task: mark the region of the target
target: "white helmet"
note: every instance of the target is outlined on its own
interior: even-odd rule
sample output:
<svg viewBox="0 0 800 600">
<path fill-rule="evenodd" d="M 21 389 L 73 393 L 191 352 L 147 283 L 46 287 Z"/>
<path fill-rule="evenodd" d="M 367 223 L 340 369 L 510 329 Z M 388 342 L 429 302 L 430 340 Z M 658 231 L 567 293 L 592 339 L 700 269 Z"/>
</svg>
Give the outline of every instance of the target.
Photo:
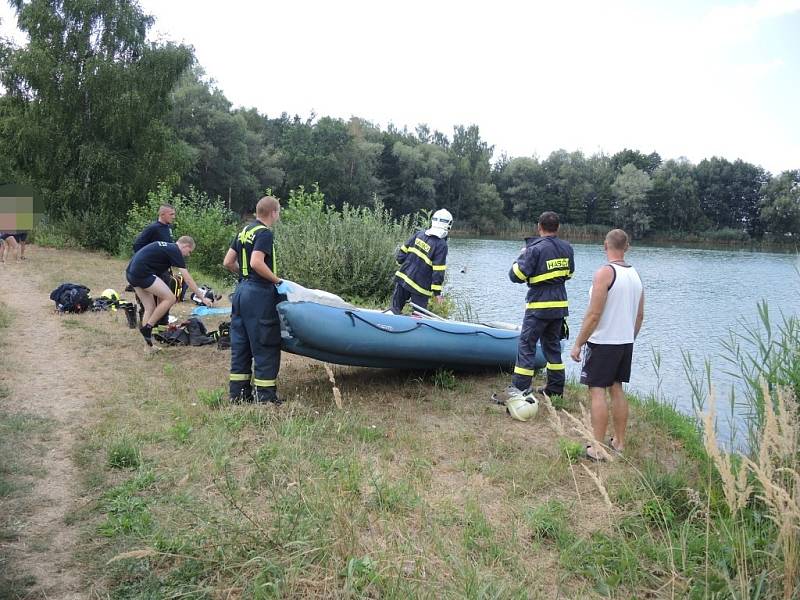
<svg viewBox="0 0 800 600">
<path fill-rule="evenodd" d="M 440 238 L 446 237 L 452 225 L 453 219 L 452 215 L 447 209 L 440 209 L 433 213 L 431 221 L 431 228 L 424 232 L 429 235 L 433 235 Z"/>
<path fill-rule="evenodd" d="M 538 401 L 534 395 L 524 395 L 520 394 L 512 397 L 506 402 L 507 412 L 515 419 L 521 421 L 526 421 L 536 416 L 538 412 Z"/>
</svg>

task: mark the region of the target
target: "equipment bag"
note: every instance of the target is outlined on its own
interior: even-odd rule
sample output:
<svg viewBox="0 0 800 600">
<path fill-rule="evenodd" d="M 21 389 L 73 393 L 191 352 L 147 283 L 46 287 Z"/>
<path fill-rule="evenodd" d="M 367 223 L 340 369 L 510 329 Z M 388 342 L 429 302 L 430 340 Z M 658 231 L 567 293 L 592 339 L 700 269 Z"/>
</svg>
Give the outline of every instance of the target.
<svg viewBox="0 0 800 600">
<path fill-rule="evenodd" d="M 167 345 L 176 346 L 201 346 L 211 344 L 215 342 L 215 337 L 209 335 L 203 323 L 199 319 L 191 318 L 177 326 L 170 326 L 165 330 L 153 333 L 153 337 L 158 341 Z"/>
<path fill-rule="evenodd" d="M 90 288 L 79 284 L 67 283 L 63 283 L 50 293 L 50 299 L 54 301 L 57 309 L 60 313 L 81 313 L 92 307 L 92 300 L 89 295 Z"/>
</svg>

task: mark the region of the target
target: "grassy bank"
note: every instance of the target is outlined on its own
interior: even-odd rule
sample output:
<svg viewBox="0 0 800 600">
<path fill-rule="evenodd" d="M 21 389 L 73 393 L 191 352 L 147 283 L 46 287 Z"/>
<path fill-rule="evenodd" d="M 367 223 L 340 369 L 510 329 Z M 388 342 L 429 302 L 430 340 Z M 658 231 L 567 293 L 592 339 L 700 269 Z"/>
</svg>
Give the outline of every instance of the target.
<svg viewBox="0 0 800 600">
<path fill-rule="evenodd" d="M 587 420 L 580 407 L 586 390 L 571 384 L 552 412 L 542 409 L 537 419 L 520 424 L 486 401 L 491 391 L 508 384 L 507 375 L 426 374 L 333 367 L 334 385 L 321 363 L 285 354 L 278 387 L 288 402 L 280 408 L 232 406 L 225 401 L 229 354 L 212 347 L 169 349 L 145 359 L 137 332 L 128 330 L 118 313 L 94 313 L 61 318 L 60 327 L 87 360 L 86 385 L 103 389 L 102 398 L 92 407 L 73 457 L 80 469 L 86 502 L 68 518 L 83 529 L 79 558 L 94 595 L 103 598 L 248 598 L 363 597 L 402 598 L 785 597 L 785 556 L 770 508 L 754 494 L 732 511 L 716 459 L 709 457 L 697 424 L 654 398 L 634 399 L 626 455 L 598 465 L 582 459 Z M 95 292 L 119 281 L 125 261 L 93 254 L 35 249 L 43 296 L 64 279 L 88 284 Z M 333 386 L 341 393 L 342 409 L 336 408 Z"/>
</svg>

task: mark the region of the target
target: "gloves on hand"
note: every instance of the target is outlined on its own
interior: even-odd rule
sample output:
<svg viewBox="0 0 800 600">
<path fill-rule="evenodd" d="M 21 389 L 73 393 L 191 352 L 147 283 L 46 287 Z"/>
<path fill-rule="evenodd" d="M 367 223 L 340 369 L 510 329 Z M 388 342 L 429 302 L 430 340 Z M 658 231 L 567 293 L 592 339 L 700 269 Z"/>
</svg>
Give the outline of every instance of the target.
<svg viewBox="0 0 800 600">
<path fill-rule="evenodd" d="M 294 287 L 289 281 L 283 280 L 275 286 L 279 294 L 285 295 L 294 291 Z"/>
</svg>

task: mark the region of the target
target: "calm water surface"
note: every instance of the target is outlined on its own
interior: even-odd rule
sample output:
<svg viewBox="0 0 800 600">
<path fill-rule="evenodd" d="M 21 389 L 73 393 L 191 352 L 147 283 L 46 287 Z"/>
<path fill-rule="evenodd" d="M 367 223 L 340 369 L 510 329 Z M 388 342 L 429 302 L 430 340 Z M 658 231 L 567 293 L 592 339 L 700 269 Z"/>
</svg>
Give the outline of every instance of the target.
<svg viewBox="0 0 800 600">
<path fill-rule="evenodd" d="M 718 411 L 723 412 L 727 406 L 727 390 L 738 383 L 726 373 L 721 340 L 729 338 L 729 330 L 742 330 L 741 322 L 754 323 L 758 320 L 757 302 L 767 300 L 772 315 L 796 314 L 800 303 L 800 282 L 798 256 L 763 252 L 649 247 L 633 247 L 626 256 L 639 272 L 645 288 L 645 321 L 635 347 L 631 389 L 642 394 L 658 391 L 659 382 L 653 360 L 654 353 L 660 354 L 660 394 L 686 413 L 692 413 L 691 389 L 685 372 L 681 349 L 690 352 L 697 367 L 701 369 L 704 357 L 711 359 L 714 384 L 719 392 Z M 522 241 L 452 239 L 449 243 L 447 293 L 467 302 L 473 313 L 481 320 L 495 320 L 520 323 L 524 312 L 526 286 L 512 283 L 507 276 L 508 270 L 521 251 Z M 606 261 L 601 244 L 574 244 L 576 273 L 567 286 L 570 304 L 571 338 L 577 335 L 588 301 L 588 292 L 594 271 Z M 564 352 L 569 376 L 577 379 L 580 367 Z M 730 419 L 720 418 L 719 427 L 723 438 L 730 438 Z"/>
</svg>

